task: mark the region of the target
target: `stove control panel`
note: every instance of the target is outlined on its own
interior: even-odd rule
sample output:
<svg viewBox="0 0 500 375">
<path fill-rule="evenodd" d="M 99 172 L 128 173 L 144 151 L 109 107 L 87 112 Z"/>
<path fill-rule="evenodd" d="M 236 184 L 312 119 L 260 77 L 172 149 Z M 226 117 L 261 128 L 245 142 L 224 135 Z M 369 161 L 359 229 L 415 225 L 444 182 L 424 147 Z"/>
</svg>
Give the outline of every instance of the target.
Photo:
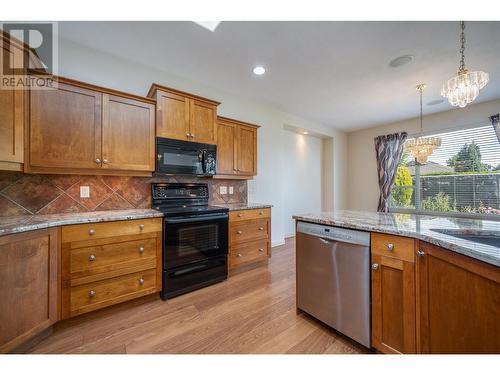
<svg viewBox="0 0 500 375">
<path fill-rule="evenodd" d="M 162 183 L 160 184 L 152 184 L 152 195 L 153 199 L 157 199 L 161 200 L 166 199 L 208 199 L 209 196 L 208 191 L 208 184 L 190 184 L 168 183 Z"/>
</svg>

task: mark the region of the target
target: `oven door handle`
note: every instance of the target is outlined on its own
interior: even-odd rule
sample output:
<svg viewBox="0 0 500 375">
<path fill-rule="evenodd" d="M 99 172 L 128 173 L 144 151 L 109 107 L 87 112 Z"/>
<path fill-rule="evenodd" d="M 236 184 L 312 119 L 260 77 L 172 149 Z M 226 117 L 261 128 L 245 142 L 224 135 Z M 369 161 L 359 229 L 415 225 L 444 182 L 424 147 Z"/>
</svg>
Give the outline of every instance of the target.
<svg viewBox="0 0 500 375">
<path fill-rule="evenodd" d="M 175 224 L 179 223 L 196 222 L 211 221 L 213 220 L 228 219 L 228 214 L 213 214 L 215 215 L 205 216 L 193 216 L 186 218 L 165 218 L 164 220 L 166 224 Z"/>
<path fill-rule="evenodd" d="M 176 271 L 172 272 L 170 275 L 171 278 L 174 278 L 188 275 L 189 274 L 200 272 L 214 267 L 214 266 L 213 262 L 209 264 L 202 264 L 196 265 Z"/>
</svg>

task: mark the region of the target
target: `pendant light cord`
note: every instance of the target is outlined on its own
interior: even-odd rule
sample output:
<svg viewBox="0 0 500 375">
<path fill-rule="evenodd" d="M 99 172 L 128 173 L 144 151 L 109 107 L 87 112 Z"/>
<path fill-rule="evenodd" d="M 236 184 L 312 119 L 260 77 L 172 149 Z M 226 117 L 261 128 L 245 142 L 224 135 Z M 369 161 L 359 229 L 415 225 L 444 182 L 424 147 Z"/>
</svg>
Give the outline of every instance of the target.
<svg viewBox="0 0 500 375">
<path fill-rule="evenodd" d="M 466 43 L 465 34 L 465 22 L 463 21 L 462 20 L 460 24 L 461 26 L 461 35 L 460 40 L 461 44 L 460 53 L 461 57 L 459 66 L 459 70 L 460 72 L 465 70 L 465 58 L 464 54 L 465 50 L 465 41 Z"/>
</svg>

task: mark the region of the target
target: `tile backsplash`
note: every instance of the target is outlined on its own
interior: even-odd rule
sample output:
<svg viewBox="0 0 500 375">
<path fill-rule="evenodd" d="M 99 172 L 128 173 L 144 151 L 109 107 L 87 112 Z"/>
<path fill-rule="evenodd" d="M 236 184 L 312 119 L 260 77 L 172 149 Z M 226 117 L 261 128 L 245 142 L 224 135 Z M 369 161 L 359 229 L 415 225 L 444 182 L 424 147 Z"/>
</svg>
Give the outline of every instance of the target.
<svg viewBox="0 0 500 375">
<path fill-rule="evenodd" d="M 162 177 L 151 177 L 91 176 L 69 175 L 45 175 L 25 174 L 17 172 L 0 172 L 0 216 L 9 216 L 29 214 L 43 214 L 113 210 L 136 208 L 151 208 L 151 182 L 195 182 L 208 184 L 211 204 L 224 203 L 247 203 L 247 180 L 220 180 L 182 176 Z M 86 198 L 80 198 L 80 186 L 90 186 L 90 196 Z M 220 195 L 220 186 L 233 187 L 233 194 Z"/>
</svg>

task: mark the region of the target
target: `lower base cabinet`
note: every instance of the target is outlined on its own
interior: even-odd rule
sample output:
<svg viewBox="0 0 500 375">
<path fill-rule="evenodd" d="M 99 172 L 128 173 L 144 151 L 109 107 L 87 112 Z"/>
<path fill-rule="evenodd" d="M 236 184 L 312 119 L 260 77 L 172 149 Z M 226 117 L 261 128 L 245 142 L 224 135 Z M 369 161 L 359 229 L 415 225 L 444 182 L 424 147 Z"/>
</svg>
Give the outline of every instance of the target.
<svg viewBox="0 0 500 375">
<path fill-rule="evenodd" d="M 0 353 L 8 352 L 17 347 L 29 339 L 53 325 L 58 319 L 58 228 L 3 236 L 0 239 Z"/>
<path fill-rule="evenodd" d="M 430 244 L 420 242 L 421 256 L 417 257 L 417 321 L 418 353 L 425 353 L 455 354 L 463 353 L 500 353 L 500 268 L 454 253 Z"/>
</svg>

